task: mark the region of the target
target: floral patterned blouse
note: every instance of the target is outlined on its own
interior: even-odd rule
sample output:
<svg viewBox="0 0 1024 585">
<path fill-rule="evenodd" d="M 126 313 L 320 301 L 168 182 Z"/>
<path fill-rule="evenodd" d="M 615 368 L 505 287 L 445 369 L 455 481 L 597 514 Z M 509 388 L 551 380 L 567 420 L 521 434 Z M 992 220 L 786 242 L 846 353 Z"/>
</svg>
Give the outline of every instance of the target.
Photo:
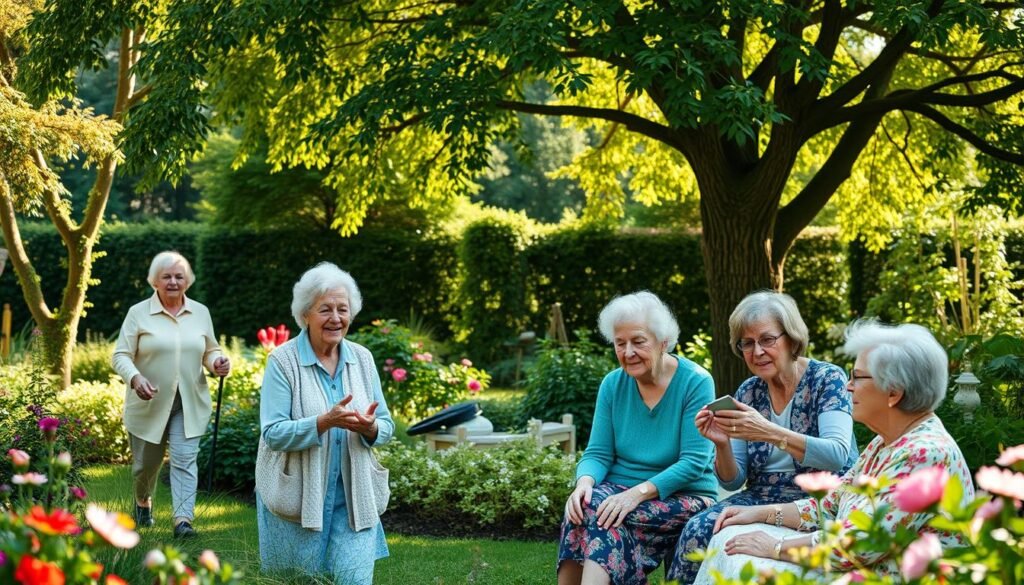
<svg viewBox="0 0 1024 585">
<path fill-rule="evenodd" d="M 959 481 L 963 487 L 963 500 L 965 504 L 974 499 L 974 489 L 970 473 L 960 449 L 937 416 L 933 415 L 889 445 L 885 445 L 879 435 L 870 442 L 851 469 L 843 476 L 841 485 L 822 498 L 823 514 L 826 520 L 840 521 L 843 531 L 851 529 L 850 515 L 856 510 L 861 510 L 870 515 L 873 511 L 868 497 L 846 490 L 859 476 L 887 477 L 894 481 L 877 493 L 878 501 L 888 503 L 890 508 L 883 521 L 892 533 L 901 525 L 918 533 L 932 532 L 937 535 L 945 548 L 964 544 L 959 536 L 925 527 L 932 514 L 913 514 L 902 511 L 895 506 L 893 499 L 894 487 L 902 480 L 917 470 L 939 465 L 947 469 L 950 475 L 949 481 Z M 898 558 L 887 557 L 883 552 L 859 553 L 855 561 L 883 574 L 898 574 Z M 813 531 L 818 529 L 817 500 L 803 499 L 794 502 L 800 514 L 800 531 Z M 832 568 L 841 571 L 851 571 L 857 566 L 834 550 L 831 555 Z"/>
</svg>

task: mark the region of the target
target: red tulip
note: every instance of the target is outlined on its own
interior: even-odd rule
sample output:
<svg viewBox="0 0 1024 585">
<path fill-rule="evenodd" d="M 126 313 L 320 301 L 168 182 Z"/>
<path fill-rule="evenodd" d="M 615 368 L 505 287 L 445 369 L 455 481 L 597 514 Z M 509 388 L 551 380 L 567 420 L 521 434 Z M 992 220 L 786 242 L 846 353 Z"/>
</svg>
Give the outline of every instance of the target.
<svg viewBox="0 0 1024 585">
<path fill-rule="evenodd" d="M 265 346 L 269 343 L 269 338 L 266 329 L 259 329 L 257 332 L 257 338 L 261 345 Z"/>
<path fill-rule="evenodd" d="M 288 328 L 283 324 L 279 324 L 277 328 L 277 344 L 279 345 L 283 344 L 288 340 L 290 336 L 290 332 Z"/>
</svg>

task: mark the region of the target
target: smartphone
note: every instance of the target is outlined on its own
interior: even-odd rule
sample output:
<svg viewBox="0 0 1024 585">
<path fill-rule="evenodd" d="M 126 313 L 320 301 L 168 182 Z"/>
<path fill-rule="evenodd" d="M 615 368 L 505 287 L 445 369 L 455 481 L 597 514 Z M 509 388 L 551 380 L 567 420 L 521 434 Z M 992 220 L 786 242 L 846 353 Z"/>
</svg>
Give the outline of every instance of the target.
<svg viewBox="0 0 1024 585">
<path fill-rule="evenodd" d="M 706 406 L 710 411 L 715 412 L 725 410 L 739 410 L 733 398 L 729 395 L 725 395 L 713 401 Z"/>
</svg>

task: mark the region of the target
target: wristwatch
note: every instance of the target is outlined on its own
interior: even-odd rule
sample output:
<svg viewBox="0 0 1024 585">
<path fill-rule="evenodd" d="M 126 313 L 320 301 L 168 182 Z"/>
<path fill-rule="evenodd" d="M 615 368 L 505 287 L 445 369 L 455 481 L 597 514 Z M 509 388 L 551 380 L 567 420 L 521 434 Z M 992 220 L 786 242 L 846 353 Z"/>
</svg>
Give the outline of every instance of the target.
<svg viewBox="0 0 1024 585">
<path fill-rule="evenodd" d="M 781 441 L 780 441 L 776 444 L 777 448 L 781 451 L 786 451 L 788 447 L 788 437 L 784 436 Z"/>
</svg>

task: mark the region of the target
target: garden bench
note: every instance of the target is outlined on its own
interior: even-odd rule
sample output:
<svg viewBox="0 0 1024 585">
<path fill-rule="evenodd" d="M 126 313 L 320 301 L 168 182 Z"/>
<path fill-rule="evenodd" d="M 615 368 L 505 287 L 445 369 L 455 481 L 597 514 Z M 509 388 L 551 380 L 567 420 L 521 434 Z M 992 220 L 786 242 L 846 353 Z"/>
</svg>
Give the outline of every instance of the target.
<svg viewBox="0 0 1024 585">
<path fill-rule="evenodd" d="M 457 426 L 444 432 L 429 433 L 425 435 L 429 452 L 432 452 L 465 443 L 477 448 L 487 448 L 497 446 L 508 442 L 532 438 L 540 448 L 557 443 L 567 455 L 576 451 L 576 431 L 572 414 L 564 414 L 560 422 L 543 422 L 537 419 L 530 419 L 526 433 L 501 433 L 471 434 L 466 427 Z"/>
</svg>

